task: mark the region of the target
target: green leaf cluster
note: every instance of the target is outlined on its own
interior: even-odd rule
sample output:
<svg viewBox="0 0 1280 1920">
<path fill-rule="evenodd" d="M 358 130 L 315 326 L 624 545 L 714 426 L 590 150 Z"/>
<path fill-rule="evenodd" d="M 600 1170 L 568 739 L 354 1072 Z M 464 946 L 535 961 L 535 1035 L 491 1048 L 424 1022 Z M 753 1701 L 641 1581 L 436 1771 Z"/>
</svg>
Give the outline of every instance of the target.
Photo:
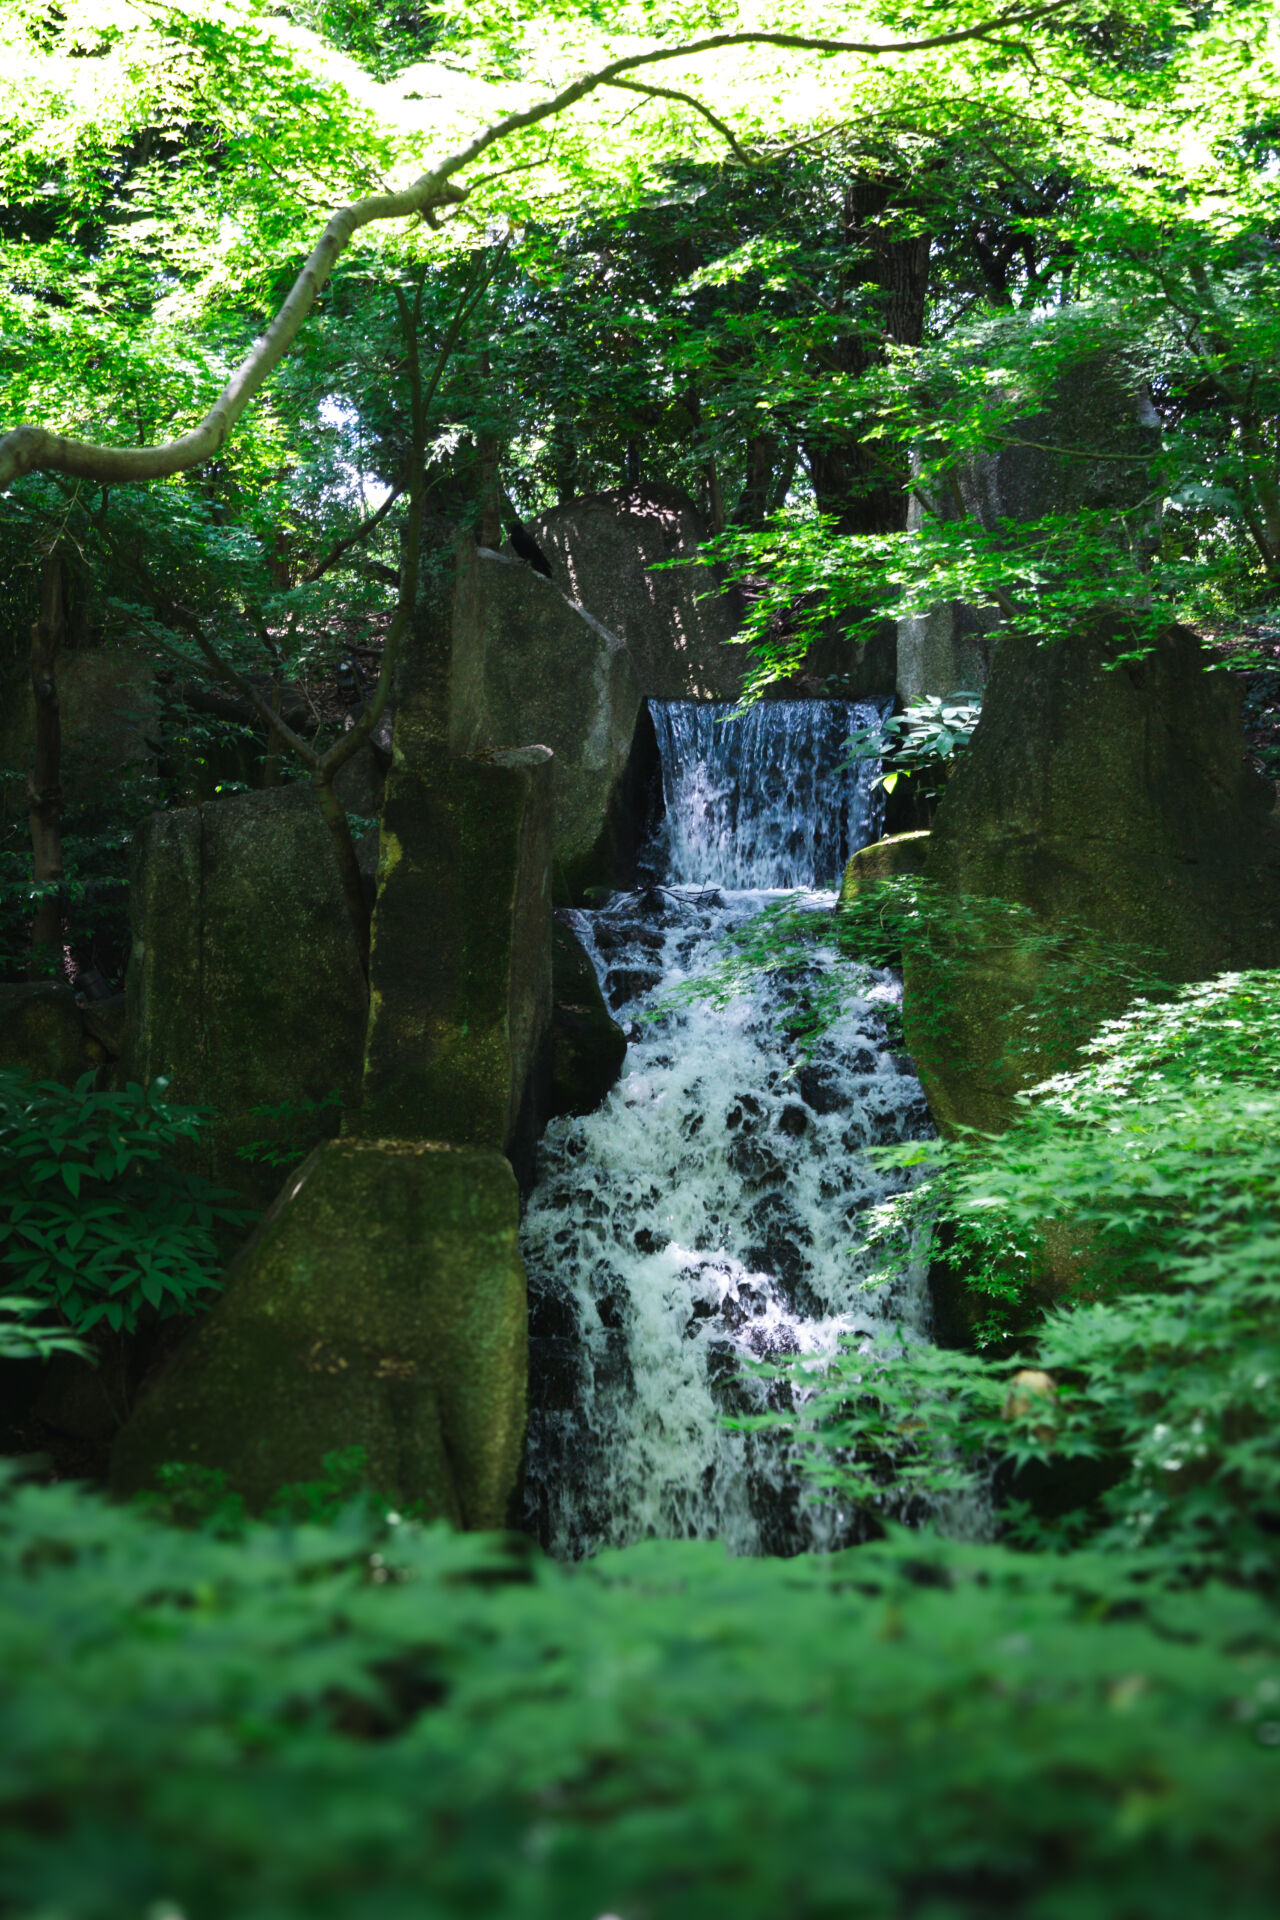
<svg viewBox="0 0 1280 1920">
<path fill-rule="evenodd" d="M 249 1523 L 229 1537 L 172 1529 L 69 1488 L 8 1481 L 0 1502 L 0 1897 L 12 1912 L 104 1920 L 161 1909 L 191 1920 L 351 1920 L 368 1913 L 533 1920 L 614 1913 L 636 1920 L 814 1920 L 913 1913 L 981 1920 L 1001 1910 L 1035 1920 L 1140 1920 L 1219 1907 L 1242 1920 L 1267 1920 L 1280 1894 L 1280 1630 L 1271 1604 L 1213 1583 L 1186 1594 L 1144 1580 L 1140 1564 L 1091 1553 L 1060 1561 L 903 1533 L 829 1557 L 734 1562 L 715 1545 L 657 1541 L 572 1568 L 550 1564 L 507 1536 L 464 1535 L 355 1506 L 327 1525 Z"/>
<path fill-rule="evenodd" d="M 1061 1548 L 1083 1538 L 1109 1550 L 1145 1549 L 1165 1575 L 1198 1579 L 1209 1569 L 1274 1587 L 1280 1567 L 1280 1453 L 1274 1416 L 1280 1384 L 1280 974 L 1236 973 L 1184 988 L 1162 1003 L 1140 998 L 1085 1046 L 1083 1063 L 1021 1096 L 1022 1112 L 1005 1134 L 917 1144 L 896 1155 L 924 1168 L 928 1178 L 882 1210 L 883 1282 L 913 1261 L 937 1259 L 963 1297 L 985 1351 L 955 1353 L 907 1346 L 896 1336 L 846 1352 L 827 1377 L 810 1381 L 814 1472 L 845 1499 L 861 1497 L 934 1499 L 1010 1486 L 1009 1474 L 1037 1462 L 1031 1483 L 1063 1488 L 1062 1513 L 1021 1516 L 1022 1538 Z M 1026 1368 L 1051 1375 L 1052 1385 L 1020 1392 L 1013 1377 Z M 1072 1470 L 1089 1461 L 1096 1467 L 1071 1498 Z"/>
<path fill-rule="evenodd" d="M 115 1332 L 132 1333 L 144 1313 L 163 1318 L 203 1303 L 216 1288 L 222 1263 L 219 1233 L 242 1230 L 253 1217 L 229 1194 L 173 1162 L 173 1155 L 198 1132 L 201 1116 L 197 1110 L 164 1102 L 164 1082 L 112 1092 L 94 1091 L 90 1073 L 70 1089 L 53 1082 L 35 1083 L 12 1070 L 0 1073 L 0 1271 L 4 1293 L 37 1300 L 79 1334 L 102 1323 Z"/>
</svg>

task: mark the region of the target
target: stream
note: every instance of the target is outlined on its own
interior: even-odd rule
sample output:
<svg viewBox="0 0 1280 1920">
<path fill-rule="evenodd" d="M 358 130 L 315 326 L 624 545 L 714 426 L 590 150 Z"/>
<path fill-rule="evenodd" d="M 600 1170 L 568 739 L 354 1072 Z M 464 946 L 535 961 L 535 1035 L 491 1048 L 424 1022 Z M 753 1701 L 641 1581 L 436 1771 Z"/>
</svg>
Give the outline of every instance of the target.
<svg viewBox="0 0 1280 1920">
<path fill-rule="evenodd" d="M 652 849 L 653 883 L 568 917 L 591 956 L 612 1012 L 629 1036 L 624 1074 L 597 1112 L 548 1126 L 521 1234 L 530 1287 L 531 1399 L 524 1523 L 552 1555 L 569 1560 L 648 1537 L 720 1538 L 734 1554 L 786 1554 L 841 1546 L 860 1536 L 865 1523 L 808 1493 L 784 1435 L 729 1430 L 724 1415 L 791 1409 L 793 1387 L 744 1372 L 744 1363 L 832 1353 L 840 1339 L 900 1324 L 906 1337 L 927 1337 L 928 1307 L 923 1275 L 887 1295 L 866 1291 L 865 1213 L 898 1183 L 871 1165 L 866 1148 L 930 1131 L 922 1090 L 894 1037 L 900 988 L 893 973 L 859 969 L 839 1017 L 807 1057 L 787 1035 L 778 1013 L 804 983 L 762 980 L 720 1007 L 705 999 L 660 1009 L 671 993 L 715 964 L 724 935 L 779 899 L 830 907 L 845 860 L 880 832 L 881 802 L 873 764 L 839 769 L 848 732 L 879 717 L 882 703 L 773 701 L 723 725 L 728 706 L 651 702 L 661 755 L 665 818 Z M 813 986 L 838 963 L 833 952 L 816 951 L 806 977 Z"/>
</svg>

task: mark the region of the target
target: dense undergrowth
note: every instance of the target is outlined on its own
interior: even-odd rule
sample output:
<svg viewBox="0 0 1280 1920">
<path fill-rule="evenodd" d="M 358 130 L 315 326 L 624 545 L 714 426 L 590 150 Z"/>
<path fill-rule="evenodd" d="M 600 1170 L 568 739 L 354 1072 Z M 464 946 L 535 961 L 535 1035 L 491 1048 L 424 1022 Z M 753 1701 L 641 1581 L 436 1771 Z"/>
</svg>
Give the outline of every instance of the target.
<svg viewBox="0 0 1280 1920">
<path fill-rule="evenodd" d="M 1274 1421 L 1280 1257 L 1280 976 L 1254 972 L 1138 1000 L 1092 1040 L 1075 1067 L 1034 1092 L 1008 1134 L 910 1148 L 923 1166 L 881 1221 L 887 1279 L 905 1258 L 949 1259 L 978 1335 L 968 1351 L 857 1344 L 816 1383 L 798 1438 L 819 1484 L 880 1511 L 884 1537 L 834 1556 L 735 1562 L 715 1546 L 661 1541 L 561 1568 L 513 1536 L 459 1536 L 352 1493 L 359 1463 L 335 1458 L 330 1482 L 289 1490 L 259 1522 L 216 1487 L 187 1480 L 129 1509 L 73 1487 L 0 1482 L 0 1911 L 28 1920 L 304 1920 L 482 1915 L 498 1920 L 891 1920 L 1137 1920 L 1210 1910 L 1269 1917 L 1280 1903 L 1280 1486 Z M 792 967 L 790 1017 L 812 1034 L 803 936 L 773 920 L 731 955 L 714 991 L 729 992 L 735 967 Z M 959 1492 L 988 1503 L 996 1544 L 945 1539 L 926 1520 Z"/>
<path fill-rule="evenodd" d="M 732 1561 L 716 1545 L 656 1542 L 567 1569 L 506 1538 L 450 1534 L 351 1506 L 331 1526 L 246 1526 L 229 1539 L 179 1531 L 71 1489 L 9 1485 L 0 1501 L 0 1661 L 11 1680 L 0 1703 L 0 1905 L 24 1920 L 106 1920 L 160 1913 L 196 1920 L 313 1920 L 485 1915 L 494 1920 L 709 1920 L 850 1920 L 850 1916 L 1058 1920 L 1203 1912 L 1224 1899 L 1237 1920 L 1274 1913 L 1280 1874 L 1280 1618 L 1259 1595 L 1217 1584 L 1177 1591 L 1114 1556 L 1044 1557 L 902 1534 L 825 1559 Z"/>
</svg>

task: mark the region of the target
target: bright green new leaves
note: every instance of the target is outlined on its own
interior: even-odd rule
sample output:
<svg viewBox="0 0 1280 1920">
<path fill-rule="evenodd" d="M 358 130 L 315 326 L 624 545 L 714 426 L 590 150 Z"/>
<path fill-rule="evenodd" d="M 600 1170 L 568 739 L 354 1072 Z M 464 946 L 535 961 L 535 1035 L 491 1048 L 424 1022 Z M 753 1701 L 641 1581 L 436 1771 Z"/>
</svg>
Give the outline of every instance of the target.
<svg viewBox="0 0 1280 1920">
<path fill-rule="evenodd" d="M 134 1085 L 120 1093 L 94 1093 L 87 1075 L 71 1091 L 54 1083 L 30 1084 L 20 1073 L 0 1073 L 0 1305 L 7 1294 L 38 1300 L 78 1333 L 103 1322 L 114 1331 L 132 1332 L 148 1310 L 162 1318 L 201 1303 L 217 1287 L 220 1268 L 219 1231 L 243 1229 L 254 1216 L 204 1179 L 171 1164 L 170 1155 L 198 1132 L 200 1117 L 194 1109 L 166 1106 L 160 1083 L 145 1092 Z"/>
</svg>

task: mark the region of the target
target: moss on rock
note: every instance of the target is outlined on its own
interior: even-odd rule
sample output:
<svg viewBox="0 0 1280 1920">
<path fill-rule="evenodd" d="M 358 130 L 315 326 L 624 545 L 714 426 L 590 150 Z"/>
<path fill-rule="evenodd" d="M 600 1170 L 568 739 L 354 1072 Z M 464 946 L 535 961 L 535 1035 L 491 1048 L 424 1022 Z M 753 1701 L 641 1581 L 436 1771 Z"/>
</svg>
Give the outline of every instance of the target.
<svg viewBox="0 0 1280 1920">
<path fill-rule="evenodd" d="M 1103 620 L 1047 649 L 1014 635 L 999 643 L 979 726 L 944 795 L 931 835 L 926 878 L 979 926 L 982 902 L 994 903 L 984 938 L 964 937 L 962 917 L 946 958 L 908 958 L 904 1010 L 906 1037 L 939 1125 L 998 1129 L 1007 1123 L 1014 1093 L 1072 1062 L 1079 1042 L 1130 998 L 1136 969 L 1171 983 L 1205 978 L 1230 968 L 1280 965 L 1280 837 L 1270 817 L 1272 795 L 1245 765 L 1237 694 L 1225 676 L 1208 672 L 1201 644 L 1187 629 L 1168 628 L 1141 662 L 1120 659 L 1133 643 L 1121 625 Z M 1039 1002 L 1053 1013 L 1032 1027 L 1024 1013 Z"/>
<path fill-rule="evenodd" d="M 370 1486 L 466 1528 L 501 1527 L 516 1483 L 524 1431 L 527 1360 L 525 1276 L 517 1245 L 518 1198 L 514 1176 L 502 1155 L 408 1140 L 341 1140 L 318 1147 L 273 1206 L 228 1273 L 226 1293 L 190 1342 L 159 1376 L 116 1442 L 112 1483 L 123 1493 L 154 1483 L 157 1467 L 174 1460 L 221 1470 L 252 1507 L 261 1508 L 283 1484 L 320 1478 L 326 1453 L 351 1446 L 364 1449 Z"/>
</svg>

